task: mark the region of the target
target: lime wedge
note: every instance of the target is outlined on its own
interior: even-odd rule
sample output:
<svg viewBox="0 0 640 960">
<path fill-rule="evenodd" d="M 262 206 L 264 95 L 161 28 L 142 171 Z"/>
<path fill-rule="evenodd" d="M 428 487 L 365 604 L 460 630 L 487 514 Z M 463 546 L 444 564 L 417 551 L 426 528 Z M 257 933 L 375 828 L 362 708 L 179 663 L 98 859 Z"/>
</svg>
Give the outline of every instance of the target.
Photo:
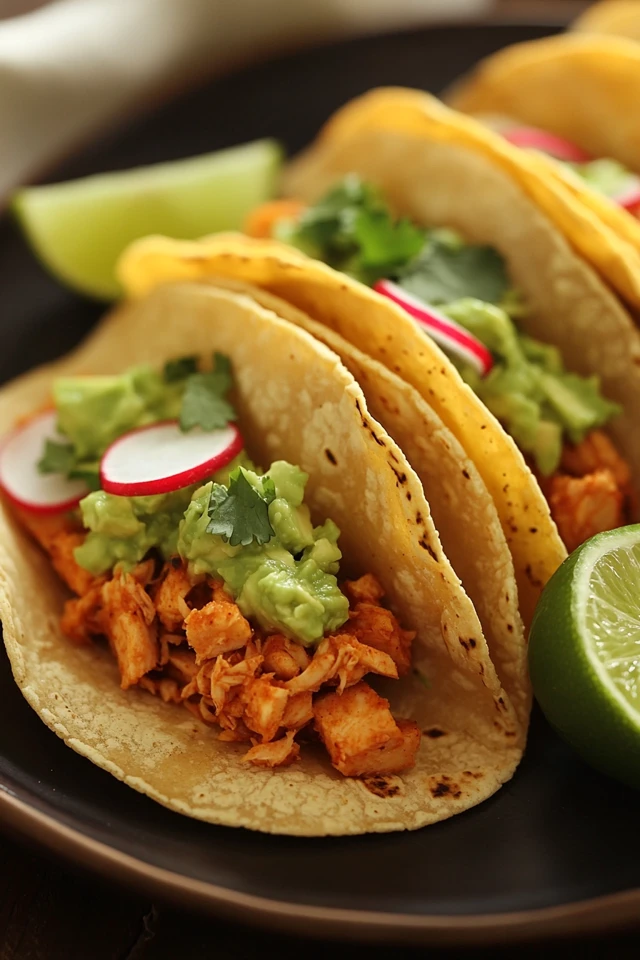
<svg viewBox="0 0 640 960">
<path fill-rule="evenodd" d="M 547 584 L 535 613 L 530 638 L 529 661 L 534 692 L 543 711 L 552 725 L 594 767 L 640 789 L 640 524 L 601 533 L 585 543 L 565 561 Z"/>
<path fill-rule="evenodd" d="M 202 156 L 118 172 L 97 175 L 77 180 L 22 189 L 13 196 L 13 209 L 36 254 L 46 268 L 62 282 L 83 293 L 102 299 L 112 299 L 120 293 L 113 269 L 118 256 L 131 241 L 149 234 L 158 233 L 181 239 L 192 239 L 217 231 L 240 229 L 248 211 L 273 196 L 282 159 L 281 147 L 274 141 L 266 139 Z"/>
</svg>

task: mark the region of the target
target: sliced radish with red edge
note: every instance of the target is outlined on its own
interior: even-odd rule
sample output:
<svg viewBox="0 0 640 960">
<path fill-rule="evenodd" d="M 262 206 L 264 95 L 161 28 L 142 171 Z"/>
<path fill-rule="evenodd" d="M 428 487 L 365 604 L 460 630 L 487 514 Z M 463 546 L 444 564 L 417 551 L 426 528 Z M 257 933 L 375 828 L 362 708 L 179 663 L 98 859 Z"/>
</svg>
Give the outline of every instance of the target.
<svg viewBox="0 0 640 960">
<path fill-rule="evenodd" d="M 37 415 L 15 430 L 0 445 L 0 486 L 4 492 L 17 506 L 32 512 L 50 514 L 71 510 L 90 491 L 84 480 L 70 480 L 61 474 L 41 473 L 37 466 L 43 455 L 47 439 L 61 444 L 69 441 L 57 432 L 57 414 L 54 409 Z"/>
<path fill-rule="evenodd" d="M 592 159 L 589 154 L 576 145 L 554 134 L 534 128 L 524 127 L 515 127 L 501 132 L 503 136 L 511 144 L 524 149 L 534 149 L 549 155 L 561 161 L 580 163 L 587 162 Z"/>
<path fill-rule="evenodd" d="M 463 327 L 435 309 L 412 295 L 391 281 L 383 279 L 374 284 L 374 289 L 400 306 L 417 321 L 436 342 L 447 351 L 473 366 L 481 376 L 487 376 L 493 365 L 493 358 L 486 346 Z"/>
<path fill-rule="evenodd" d="M 139 496 L 169 493 L 206 479 L 229 464 L 243 449 L 244 443 L 238 428 L 232 423 L 221 429 L 210 431 L 195 428 L 187 432 L 182 432 L 177 421 L 164 421 L 132 430 L 115 440 L 102 457 L 100 468 L 101 485 L 106 492 L 122 496 Z"/>
</svg>

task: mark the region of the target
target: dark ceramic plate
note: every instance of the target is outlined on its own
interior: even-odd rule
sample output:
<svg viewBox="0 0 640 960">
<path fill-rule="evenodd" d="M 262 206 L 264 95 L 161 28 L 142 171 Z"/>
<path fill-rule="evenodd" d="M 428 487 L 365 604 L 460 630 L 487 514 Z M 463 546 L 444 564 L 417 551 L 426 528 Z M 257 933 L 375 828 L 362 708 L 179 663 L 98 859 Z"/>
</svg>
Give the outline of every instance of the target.
<svg viewBox="0 0 640 960">
<path fill-rule="evenodd" d="M 296 931 L 379 939 L 385 936 L 432 943 L 497 941 L 623 924 L 640 915 L 640 833 L 637 827 L 638 795 L 592 773 L 558 740 L 539 716 L 535 716 L 527 755 L 514 780 L 481 807 L 416 833 L 343 839 L 288 839 L 205 825 L 170 812 L 132 791 L 64 746 L 31 711 L 13 683 L 6 655 L 0 654 L 0 819 L 64 855 L 120 878 L 192 904 Z M 99 143 L 63 171 L 67 176 L 192 154 L 267 135 L 279 136 L 292 151 L 304 145 L 333 110 L 352 96 L 378 84 L 403 84 L 438 91 L 482 56 L 506 44 L 550 33 L 552 28 L 494 25 L 415 32 L 353 42 L 303 53 L 220 80 L 113 138 Z M 96 321 L 101 309 L 63 290 L 41 272 L 9 221 L 0 223 L 0 379 L 7 379 L 70 348 Z"/>
</svg>

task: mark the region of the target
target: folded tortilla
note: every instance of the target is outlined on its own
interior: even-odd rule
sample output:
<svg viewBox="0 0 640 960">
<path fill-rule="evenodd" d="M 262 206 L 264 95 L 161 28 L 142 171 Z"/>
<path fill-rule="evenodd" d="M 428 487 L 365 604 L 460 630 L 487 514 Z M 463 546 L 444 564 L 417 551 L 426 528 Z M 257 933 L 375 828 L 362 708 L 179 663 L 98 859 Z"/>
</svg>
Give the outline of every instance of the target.
<svg viewBox="0 0 640 960">
<path fill-rule="evenodd" d="M 640 173 L 640 46 L 630 38 L 585 32 L 516 44 L 490 56 L 446 93 L 447 102 L 458 110 L 478 116 L 504 116 L 558 135 L 579 145 L 592 156 L 615 158 L 633 172 Z M 620 295 L 636 308 L 640 305 L 640 222 L 547 156 L 530 154 L 522 155 L 527 177 L 547 176 L 549 191 L 540 191 L 537 202 Z M 574 219 L 553 209 L 556 201 L 551 185 L 563 187 L 574 207 Z M 636 12 L 635 20 L 640 24 L 640 12 Z M 592 244 L 585 234 L 591 230 Z"/>
<path fill-rule="evenodd" d="M 589 6 L 571 25 L 571 30 L 577 32 L 625 37 L 640 42 L 640 6 L 636 0 L 602 0 Z"/>
<path fill-rule="evenodd" d="M 624 412 L 609 427 L 613 439 L 631 467 L 637 494 L 640 490 L 640 440 L 635 429 L 635 412 L 640 402 L 640 337 L 621 302 L 549 219 L 527 174 L 528 158 L 482 127 L 416 91 L 379 90 L 350 103 L 331 119 L 314 145 L 291 165 L 285 180 L 285 192 L 312 202 L 350 171 L 378 185 L 395 210 L 424 225 L 457 228 L 469 241 L 494 245 L 505 258 L 513 283 L 522 290 L 532 310 L 522 325 L 529 335 L 558 347 L 569 369 L 584 375 L 598 374 L 605 395 L 621 403 Z M 513 559 L 522 617 L 527 627 L 542 587 L 566 555 L 543 497 L 514 442 L 465 384 L 443 354 L 399 308 L 362 285 L 275 242 L 220 236 L 193 243 L 150 237 L 131 246 L 120 262 L 120 277 L 129 294 L 138 297 L 162 282 L 182 278 L 231 277 L 255 284 L 300 309 L 409 384 L 456 439 L 492 497 Z M 405 436 L 396 436 L 413 465 L 421 472 Z M 480 610 L 471 580 L 465 579 L 466 588 Z M 428 489 L 434 510 L 439 496 Z M 394 434 L 393 425 L 385 419 L 385 427 Z M 544 190 L 549 178 L 540 177 Z"/>
<path fill-rule="evenodd" d="M 182 353 L 222 352 L 230 357 L 235 375 L 235 404 L 249 455 L 259 464 L 283 457 L 309 473 L 308 502 L 317 517 L 331 516 L 342 530 L 343 574 L 373 573 L 384 586 L 390 604 L 406 628 L 417 630 L 412 662 L 429 684 L 427 691 L 417 675 L 382 687 L 397 714 L 417 720 L 424 734 L 415 769 L 400 775 L 358 781 L 340 776 L 312 746 L 304 745 L 301 762 L 282 770 L 265 770 L 242 764 L 243 747 L 217 740 L 216 734 L 178 707 L 166 704 L 140 690 L 120 690 L 115 662 L 100 646 L 76 646 L 60 635 L 59 616 L 67 593 L 46 559 L 19 526 L 8 507 L 0 506 L 0 608 L 6 645 L 16 681 L 32 708 L 68 745 L 132 787 L 179 812 L 214 823 L 294 835 L 334 835 L 414 829 L 457 813 L 485 799 L 512 775 L 523 751 L 528 710 L 526 678 L 501 666 L 515 696 L 513 705 L 495 670 L 477 614 L 444 553 L 420 481 L 399 447 L 371 415 L 362 389 L 332 351 L 304 329 L 311 321 L 292 322 L 287 308 L 248 287 L 182 283 L 161 288 L 139 302 L 117 310 L 71 355 L 14 381 L 0 390 L 0 430 L 5 433 L 17 419 L 47 402 L 54 377 L 76 373 L 114 373 L 140 361 L 157 364 Z M 522 664 L 522 650 L 513 650 L 513 661 Z"/>
</svg>

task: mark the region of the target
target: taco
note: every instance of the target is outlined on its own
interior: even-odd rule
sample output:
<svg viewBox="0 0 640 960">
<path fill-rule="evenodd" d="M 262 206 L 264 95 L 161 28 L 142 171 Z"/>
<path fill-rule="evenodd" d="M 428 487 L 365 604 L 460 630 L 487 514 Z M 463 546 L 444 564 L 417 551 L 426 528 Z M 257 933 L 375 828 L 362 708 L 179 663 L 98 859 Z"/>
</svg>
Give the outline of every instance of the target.
<svg viewBox="0 0 640 960">
<path fill-rule="evenodd" d="M 636 0 L 600 0 L 589 7 L 571 23 L 571 30 L 575 32 L 625 37 L 640 42 L 640 9 Z"/>
<path fill-rule="evenodd" d="M 0 480 L 5 500 L 0 509 L 0 614 L 15 679 L 34 710 L 67 744 L 124 782 L 174 810 L 206 821 L 292 835 L 352 834 L 417 828 L 478 804 L 511 776 L 523 752 L 528 714 L 528 685 L 517 649 L 506 666 L 518 713 L 496 674 L 476 612 L 444 553 L 420 482 L 398 446 L 370 414 L 362 390 L 334 353 L 286 316 L 290 307 L 252 287 L 223 283 L 169 285 L 115 312 L 71 355 L 14 381 L 0 391 L 0 428 L 7 436 L 0 452 Z"/>
<path fill-rule="evenodd" d="M 526 149 L 541 172 L 562 184 L 577 206 L 594 215 L 603 253 L 591 260 L 621 295 L 637 308 L 640 285 L 640 126 L 636 120 L 640 81 L 640 47 L 628 38 L 579 33 L 513 45 L 491 56 L 455 85 L 445 97 L 451 106 L 475 116 L 517 146 Z M 606 253 L 626 263 L 628 276 L 622 280 L 614 269 L 603 267 L 602 258 Z M 577 225 L 565 232 L 571 242 L 581 244 Z M 540 205 L 553 217 L 549 198 Z"/>
<path fill-rule="evenodd" d="M 281 219 L 277 207 L 257 212 L 247 229 L 277 236 L 280 241 L 235 240 L 214 237 L 196 244 L 149 238 L 132 246 L 121 261 L 120 276 L 129 293 L 141 295 L 160 282 L 179 277 L 236 276 L 273 292 L 327 326 L 410 385 L 450 431 L 474 465 L 492 497 L 513 559 L 524 622 L 527 626 L 540 589 L 565 555 L 533 471 L 542 485 L 566 545 L 571 548 L 600 529 L 620 525 L 635 516 L 640 464 L 640 447 L 634 429 L 634 411 L 640 395 L 640 338 L 623 306 L 534 204 L 517 174 L 518 156 L 498 139 L 421 95 L 410 91 L 378 91 L 344 108 L 329 124 L 315 145 L 291 166 L 284 187 L 291 197 L 311 206 L 294 209 L 288 201 Z M 388 298 L 393 289 L 408 309 L 415 300 L 472 334 L 477 346 L 489 352 L 493 369 L 485 378 L 452 351 L 455 367 L 407 314 Z M 376 410 L 390 433 L 396 428 Z M 405 439 L 397 436 L 415 467 Z M 434 510 L 439 495 L 428 491 Z M 283 241 L 301 250 L 286 250 Z"/>
</svg>

